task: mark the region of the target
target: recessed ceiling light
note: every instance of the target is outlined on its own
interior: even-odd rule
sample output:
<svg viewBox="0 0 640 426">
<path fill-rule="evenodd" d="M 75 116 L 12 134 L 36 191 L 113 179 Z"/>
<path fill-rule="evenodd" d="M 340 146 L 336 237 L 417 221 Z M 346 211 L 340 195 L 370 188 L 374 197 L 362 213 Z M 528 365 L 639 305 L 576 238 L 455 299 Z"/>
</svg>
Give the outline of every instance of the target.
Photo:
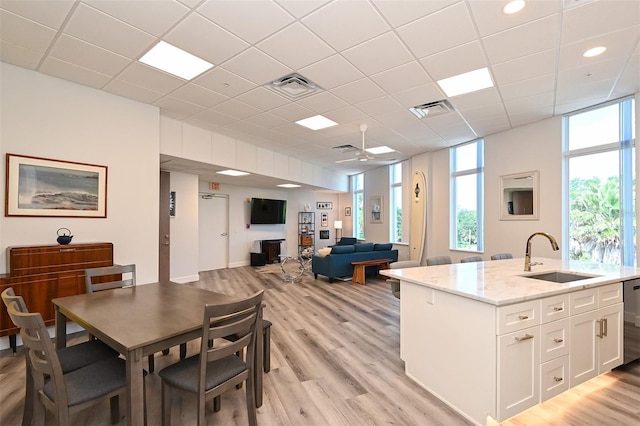
<svg viewBox="0 0 640 426">
<path fill-rule="evenodd" d="M 583 53 L 583 57 L 589 58 L 597 56 L 603 53 L 607 50 L 607 48 L 603 46 L 600 46 L 589 49 Z"/>
<path fill-rule="evenodd" d="M 308 128 L 312 130 L 318 130 L 334 126 L 339 124 L 321 115 L 318 115 L 297 121 L 295 122 L 300 125 Z"/>
<path fill-rule="evenodd" d="M 295 184 L 279 184 L 278 187 L 289 188 L 296 188 L 301 187 L 301 185 Z"/>
<path fill-rule="evenodd" d="M 163 41 L 162 40 L 139 59 L 140 62 L 184 79 L 190 80 L 201 74 L 214 66 L 214 65 L 185 51 Z"/>
<path fill-rule="evenodd" d="M 217 174 L 221 174 L 231 176 L 242 176 L 249 175 L 249 173 L 235 170 L 229 169 L 227 170 L 225 170 L 216 172 Z"/>
<path fill-rule="evenodd" d="M 524 8 L 526 4 L 525 0 L 513 0 L 506 4 L 503 9 L 503 13 L 508 14 L 514 14 L 520 11 Z"/>
<path fill-rule="evenodd" d="M 388 153 L 393 152 L 395 152 L 395 150 L 387 146 L 377 146 L 379 147 L 374 147 L 366 149 L 364 150 L 372 154 L 376 155 Z"/>
<path fill-rule="evenodd" d="M 451 97 L 476 91 L 495 86 L 494 85 L 492 80 L 487 67 L 454 76 L 437 81 L 438 84 L 448 97 Z"/>
</svg>

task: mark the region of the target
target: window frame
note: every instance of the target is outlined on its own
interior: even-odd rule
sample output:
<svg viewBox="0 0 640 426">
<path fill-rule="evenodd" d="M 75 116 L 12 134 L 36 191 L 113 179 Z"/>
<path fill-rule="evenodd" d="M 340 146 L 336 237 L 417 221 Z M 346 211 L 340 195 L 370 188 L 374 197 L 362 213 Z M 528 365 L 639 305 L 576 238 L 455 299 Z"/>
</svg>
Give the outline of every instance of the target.
<svg viewBox="0 0 640 426">
<path fill-rule="evenodd" d="M 400 162 L 389 165 L 389 196 L 390 202 L 389 227 L 390 241 L 393 243 L 403 243 L 403 237 L 404 233 L 403 226 L 403 220 L 404 216 L 403 207 L 403 184 L 402 186 L 404 169 L 402 166 L 402 162 Z M 400 213 L 398 217 L 395 207 L 400 206 Z M 399 230 L 399 239 L 396 238 L 397 230 Z M 397 177 L 398 181 L 394 181 L 394 177 Z M 394 169 L 399 168 L 399 171 Z"/>
<path fill-rule="evenodd" d="M 363 241 L 365 237 L 364 231 L 365 225 L 364 217 L 365 211 L 364 188 L 364 173 L 362 173 L 351 176 L 353 192 L 352 226 L 353 232 L 353 236 Z"/>
</svg>

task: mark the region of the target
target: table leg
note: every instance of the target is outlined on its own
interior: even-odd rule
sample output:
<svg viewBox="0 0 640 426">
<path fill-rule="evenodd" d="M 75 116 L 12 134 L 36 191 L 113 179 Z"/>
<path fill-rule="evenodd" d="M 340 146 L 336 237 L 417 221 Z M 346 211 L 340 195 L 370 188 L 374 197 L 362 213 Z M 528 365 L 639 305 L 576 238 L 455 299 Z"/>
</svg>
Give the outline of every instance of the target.
<svg viewBox="0 0 640 426">
<path fill-rule="evenodd" d="M 132 425 L 144 425 L 144 413 L 145 405 L 144 396 L 143 358 L 142 349 L 135 349 L 126 353 L 127 392 L 127 424 Z"/>
<path fill-rule="evenodd" d="M 66 330 L 66 323 L 67 323 L 65 315 L 61 313 L 58 306 L 54 305 L 55 307 L 55 330 L 56 340 L 55 338 L 56 345 L 56 349 L 66 348 L 66 337 L 67 339 Z"/>
<path fill-rule="evenodd" d="M 356 264 L 358 265 L 354 265 L 354 271 L 352 279 L 352 282 L 363 285 L 365 285 L 366 280 L 365 273 L 366 270 L 365 265 L 360 265 Z"/>
</svg>

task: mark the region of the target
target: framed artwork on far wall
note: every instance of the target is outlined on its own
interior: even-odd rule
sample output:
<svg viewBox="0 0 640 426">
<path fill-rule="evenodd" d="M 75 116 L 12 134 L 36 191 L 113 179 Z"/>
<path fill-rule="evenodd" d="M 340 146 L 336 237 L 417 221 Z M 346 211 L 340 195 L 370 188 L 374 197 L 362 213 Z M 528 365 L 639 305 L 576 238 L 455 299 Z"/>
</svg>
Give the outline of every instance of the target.
<svg viewBox="0 0 640 426">
<path fill-rule="evenodd" d="M 5 216 L 68 217 L 106 218 L 107 188 L 107 167 L 98 165 L 26 156 L 6 154 L 6 179 Z"/>
<path fill-rule="evenodd" d="M 345 207 L 345 216 L 351 216 L 351 207 Z"/>
<path fill-rule="evenodd" d="M 370 206 L 371 216 L 370 223 L 383 223 L 383 196 L 374 196 L 370 198 Z"/>
<path fill-rule="evenodd" d="M 328 230 L 320 230 L 319 233 L 320 239 L 329 239 L 330 231 Z"/>
</svg>

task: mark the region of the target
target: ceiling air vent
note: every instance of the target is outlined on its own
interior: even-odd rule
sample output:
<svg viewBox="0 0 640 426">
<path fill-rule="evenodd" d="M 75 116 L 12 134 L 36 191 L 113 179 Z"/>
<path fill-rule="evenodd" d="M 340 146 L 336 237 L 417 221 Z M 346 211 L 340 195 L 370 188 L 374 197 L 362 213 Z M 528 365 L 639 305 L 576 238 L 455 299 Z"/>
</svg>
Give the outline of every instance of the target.
<svg viewBox="0 0 640 426">
<path fill-rule="evenodd" d="M 442 100 L 434 102 L 408 108 L 416 117 L 420 119 L 443 114 L 453 111 L 452 105 L 446 100 Z"/>
<path fill-rule="evenodd" d="M 266 85 L 266 87 L 283 95 L 292 100 L 297 100 L 318 92 L 322 90 L 320 87 L 308 79 L 296 73 L 288 75 Z"/>
<path fill-rule="evenodd" d="M 342 152 L 347 152 L 360 151 L 360 149 L 355 147 L 355 146 L 348 144 L 344 144 L 346 145 L 343 145 L 332 147 L 333 150 L 338 150 Z"/>
</svg>

